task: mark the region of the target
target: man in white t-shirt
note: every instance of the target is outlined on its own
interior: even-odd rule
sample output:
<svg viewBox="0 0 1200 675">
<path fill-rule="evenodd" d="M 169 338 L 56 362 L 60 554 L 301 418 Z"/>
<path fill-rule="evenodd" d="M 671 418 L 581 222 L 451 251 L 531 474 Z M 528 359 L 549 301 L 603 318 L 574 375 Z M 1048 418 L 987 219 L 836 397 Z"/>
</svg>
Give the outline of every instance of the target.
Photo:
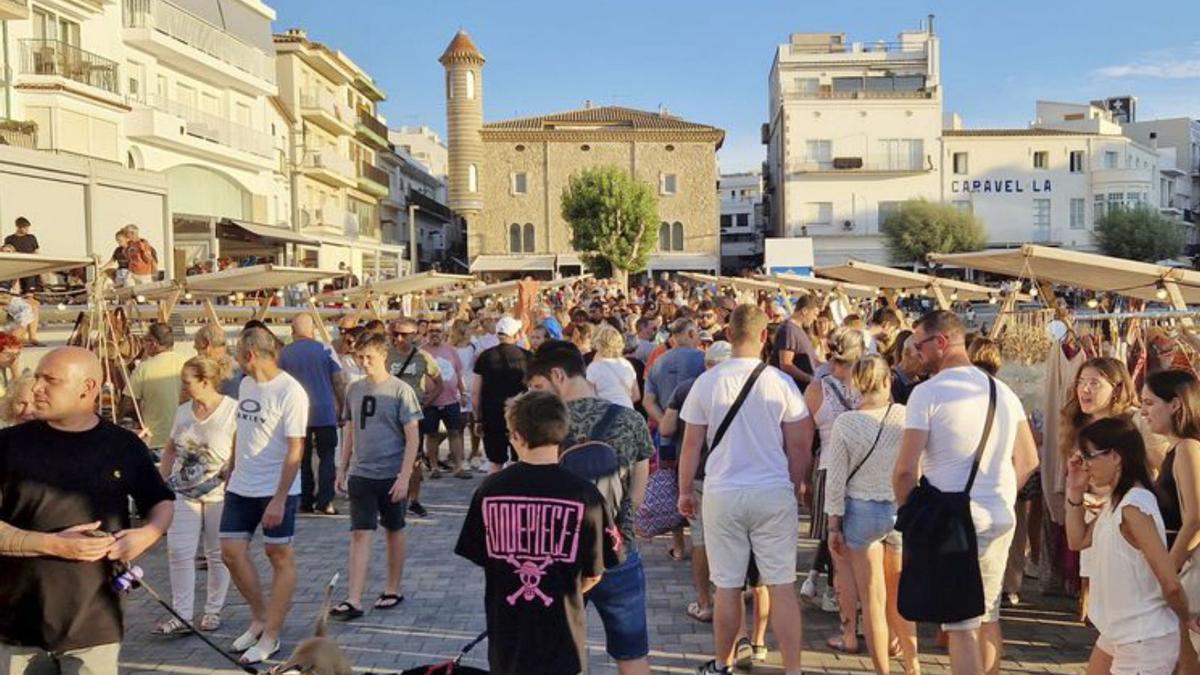
<svg viewBox="0 0 1200 675">
<path fill-rule="evenodd" d="M 246 665 L 265 661 L 280 649 L 279 635 L 290 606 L 297 578 L 292 547 L 300 489 L 299 471 L 308 420 L 309 402 L 303 385 L 278 367 L 278 342 L 266 328 L 251 328 L 241 334 L 236 357 L 246 376 L 240 384 L 237 418 L 236 444 L 220 527 L 223 558 L 236 585 L 250 607 L 252 620 L 249 629 L 233 642 L 233 651 L 245 652 L 241 659 Z M 265 552 L 273 570 L 269 605 L 264 597 L 259 577 L 249 552 L 249 542 L 261 522 Z"/>
<path fill-rule="evenodd" d="M 958 316 L 948 311 L 934 311 L 924 316 L 916 325 L 911 339 L 925 368 L 935 375 L 912 390 L 907 406 L 905 429 L 892 480 L 898 503 L 904 504 L 922 474 L 937 489 L 955 493 L 965 488 L 987 416 L 989 396 L 988 375 L 971 364 L 966 351 L 964 326 Z M 972 517 L 976 531 L 985 602 L 984 615 L 941 627 L 948 632 L 952 672 L 961 675 L 998 672 L 1002 647 L 999 612 L 1004 570 L 1015 524 L 1014 508 L 1017 490 L 1038 466 L 1037 448 L 1020 401 L 1008 386 L 997 380 L 995 418 L 970 495 Z"/>
<path fill-rule="evenodd" d="M 765 368 L 718 445 L 711 441 L 753 370 L 761 363 L 759 356 L 767 338 L 767 317 L 757 306 L 746 304 L 734 309 L 727 332 L 734 357 L 698 376 L 679 415 L 687 423 L 679 466 L 680 486 L 679 509 L 684 517 L 695 518 L 694 479 L 705 441 L 712 448 L 706 462 L 702 519 L 711 580 L 717 589 L 713 619 L 715 658 L 697 671 L 701 675 L 731 673 L 728 661 L 740 622 L 740 603 L 751 554 L 756 562 L 762 583 L 768 587 L 771 600 L 771 625 L 779 641 L 786 674 L 799 675 L 802 637 L 800 608 L 794 590 L 798 528 L 798 506 L 811 460 L 812 422 L 796 384 L 788 375 L 773 367 Z"/>
</svg>

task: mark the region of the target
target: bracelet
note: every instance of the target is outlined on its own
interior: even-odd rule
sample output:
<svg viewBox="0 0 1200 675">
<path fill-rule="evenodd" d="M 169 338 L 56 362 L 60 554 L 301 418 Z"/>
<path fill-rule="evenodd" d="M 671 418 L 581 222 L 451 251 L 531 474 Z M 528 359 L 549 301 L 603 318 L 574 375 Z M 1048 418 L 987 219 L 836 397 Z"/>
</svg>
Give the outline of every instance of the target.
<svg viewBox="0 0 1200 675">
<path fill-rule="evenodd" d="M 1068 498 L 1064 499 L 1068 505 L 1074 507 L 1082 507 L 1084 504 L 1083 499 L 1078 502 L 1073 502 Z"/>
</svg>

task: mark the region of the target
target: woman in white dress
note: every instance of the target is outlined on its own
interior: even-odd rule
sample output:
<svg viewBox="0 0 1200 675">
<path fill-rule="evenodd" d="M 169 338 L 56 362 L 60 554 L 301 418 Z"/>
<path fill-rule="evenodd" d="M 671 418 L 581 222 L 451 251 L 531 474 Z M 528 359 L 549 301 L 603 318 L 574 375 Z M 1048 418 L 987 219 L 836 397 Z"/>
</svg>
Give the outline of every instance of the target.
<svg viewBox="0 0 1200 675">
<path fill-rule="evenodd" d="M 621 333 L 611 326 L 606 324 L 601 326 L 592 339 L 592 344 L 595 348 L 595 357 L 586 372 L 586 378 L 596 387 L 596 396 L 610 402 L 632 409 L 642 396 L 638 387 L 636 372 L 624 355 L 625 340 Z"/>
</svg>

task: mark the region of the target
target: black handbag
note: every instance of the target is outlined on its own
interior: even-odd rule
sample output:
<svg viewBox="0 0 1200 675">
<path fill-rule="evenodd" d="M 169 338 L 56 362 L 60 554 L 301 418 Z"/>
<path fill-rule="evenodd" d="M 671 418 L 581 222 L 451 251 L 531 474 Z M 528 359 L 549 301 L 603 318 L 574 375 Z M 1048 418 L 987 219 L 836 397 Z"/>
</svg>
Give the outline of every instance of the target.
<svg viewBox="0 0 1200 675">
<path fill-rule="evenodd" d="M 978 544 L 970 506 L 970 495 L 993 424 L 996 411 L 996 383 L 989 375 L 989 400 L 987 417 L 966 485 L 962 492 L 942 492 L 923 477 L 898 511 L 896 527 L 903 535 L 903 562 L 898 592 L 898 611 L 905 619 L 916 622 L 953 623 L 984 615 L 985 599 L 978 557 Z"/>
</svg>

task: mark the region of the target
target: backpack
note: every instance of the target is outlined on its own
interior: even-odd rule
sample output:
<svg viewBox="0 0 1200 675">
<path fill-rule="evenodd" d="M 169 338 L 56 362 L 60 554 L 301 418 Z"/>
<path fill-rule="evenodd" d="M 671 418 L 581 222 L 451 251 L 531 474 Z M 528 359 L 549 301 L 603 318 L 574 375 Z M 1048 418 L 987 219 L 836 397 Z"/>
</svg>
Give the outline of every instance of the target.
<svg viewBox="0 0 1200 675">
<path fill-rule="evenodd" d="M 128 260 L 128 266 L 131 272 L 137 274 L 147 274 L 153 272 L 157 261 L 157 256 L 151 244 L 145 239 L 139 238 L 138 240 L 130 244 L 126 248 L 126 253 Z"/>
<path fill-rule="evenodd" d="M 624 496 L 624 482 L 628 472 L 621 467 L 618 453 L 610 444 L 596 439 L 605 437 L 622 410 L 622 406 L 610 402 L 606 411 L 593 427 L 587 437 L 582 439 L 569 438 L 564 442 L 565 448 L 560 454 L 559 463 L 563 468 L 595 485 L 601 494 L 615 520 L 620 511 Z"/>
</svg>

